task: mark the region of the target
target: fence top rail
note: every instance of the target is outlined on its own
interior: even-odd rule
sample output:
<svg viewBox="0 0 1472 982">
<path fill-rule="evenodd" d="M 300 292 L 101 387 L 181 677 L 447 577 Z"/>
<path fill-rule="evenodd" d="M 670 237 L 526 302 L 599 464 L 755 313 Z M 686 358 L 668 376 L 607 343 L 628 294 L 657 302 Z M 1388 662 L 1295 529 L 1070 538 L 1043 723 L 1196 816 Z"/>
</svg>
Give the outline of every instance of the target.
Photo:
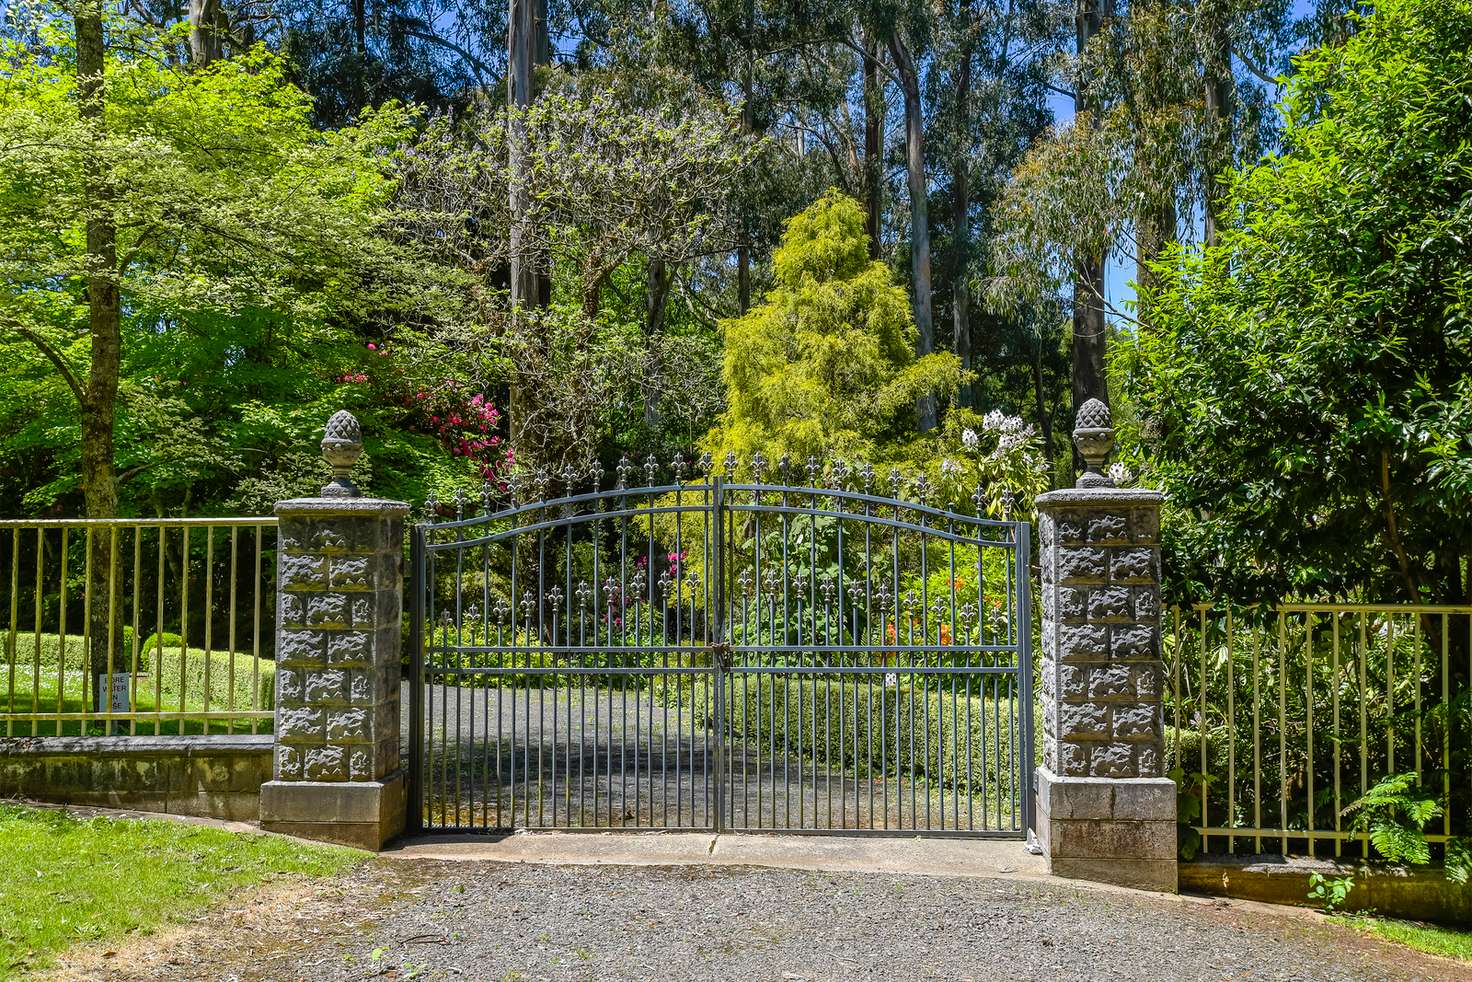
<svg viewBox="0 0 1472 982">
<path fill-rule="evenodd" d="M 279 518 L 272 516 L 258 516 L 242 517 L 227 517 L 151 518 L 124 518 L 102 519 L 73 518 L 63 519 L 0 519 L 0 529 L 91 528 L 163 528 L 192 527 L 253 527 L 276 526 Z"/>
<path fill-rule="evenodd" d="M 1472 614 L 1472 605 L 1449 604 L 1419 604 L 1400 602 L 1372 603 L 1307 603 L 1290 602 L 1276 604 L 1267 609 L 1267 613 L 1387 613 L 1422 614 Z M 1191 605 L 1189 609 L 1196 613 L 1210 613 L 1216 611 L 1251 611 L 1256 608 L 1238 606 L 1221 602 L 1205 602 Z M 1176 604 L 1176 609 L 1188 609 Z"/>
</svg>

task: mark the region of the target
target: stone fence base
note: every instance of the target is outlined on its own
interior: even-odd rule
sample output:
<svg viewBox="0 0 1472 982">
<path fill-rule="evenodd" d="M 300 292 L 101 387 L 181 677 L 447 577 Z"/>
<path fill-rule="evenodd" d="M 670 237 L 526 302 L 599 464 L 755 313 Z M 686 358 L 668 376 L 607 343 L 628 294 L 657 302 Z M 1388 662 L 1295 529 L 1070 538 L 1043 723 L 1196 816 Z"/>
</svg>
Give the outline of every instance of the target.
<svg viewBox="0 0 1472 982">
<path fill-rule="evenodd" d="M 1177 892 L 1177 807 L 1175 783 L 1165 778 L 1108 778 L 1060 777 L 1043 767 L 1037 769 L 1037 836 L 1052 874 L 1168 893 Z"/>
<path fill-rule="evenodd" d="M 257 821 L 262 784 L 271 778 L 274 736 L 254 735 L 71 737 L 14 738 L 0 741 L 0 797 L 16 797 L 48 802 L 114 808 L 238 821 Z"/>
</svg>

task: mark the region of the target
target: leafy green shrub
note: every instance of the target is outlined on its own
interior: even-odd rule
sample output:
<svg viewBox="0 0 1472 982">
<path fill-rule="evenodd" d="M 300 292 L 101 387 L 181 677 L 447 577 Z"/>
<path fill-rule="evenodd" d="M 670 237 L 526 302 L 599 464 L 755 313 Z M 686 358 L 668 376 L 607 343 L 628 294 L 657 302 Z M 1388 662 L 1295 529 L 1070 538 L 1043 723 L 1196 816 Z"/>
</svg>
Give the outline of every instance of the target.
<svg viewBox="0 0 1472 982">
<path fill-rule="evenodd" d="M 1007 726 L 1013 709 L 1008 700 L 924 690 L 910 685 L 869 686 L 856 680 L 766 677 L 759 687 L 746 676 L 738 676 L 726 683 L 725 704 L 728 730 L 769 752 L 801 753 L 819 763 L 879 774 L 912 773 L 953 788 L 981 790 L 993 782 L 1009 788 L 1014 782 L 1021 746 L 1015 747 Z M 707 689 L 698 686 L 694 693 L 697 718 L 709 720 L 714 712 Z"/>
<path fill-rule="evenodd" d="M 1331 912 L 1342 908 L 1354 886 L 1353 876 L 1333 877 L 1326 877 L 1320 873 L 1311 873 L 1309 880 L 1310 888 L 1306 897 L 1311 901 L 1317 902 L 1324 911 Z"/>
<path fill-rule="evenodd" d="M 87 662 L 87 638 L 80 634 L 70 634 L 60 638 L 55 630 L 39 636 L 39 664 L 44 668 L 56 668 L 63 660 L 66 668 L 80 670 Z M 36 634 L 22 629 L 16 632 L 14 643 L 14 662 L 19 665 L 35 665 L 38 659 Z M 118 671 L 128 670 L 132 644 L 132 628 L 124 625 L 115 664 Z M 0 664 L 8 664 L 12 659 L 9 631 L 0 633 Z"/>
<path fill-rule="evenodd" d="M 165 708 L 184 702 L 188 708 L 198 708 L 204 705 L 203 694 L 207 691 L 210 710 L 249 710 L 256 708 L 268 710 L 274 707 L 275 662 L 260 659 L 258 670 L 250 653 L 234 653 L 233 672 L 230 652 L 213 651 L 208 654 L 199 648 L 187 649 L 182 666 L 178 646 L 171 649 L 166 646 L 161 655 L 155 648 L 146 652 L 144 663 L 157 677 Z"/>
</svg>

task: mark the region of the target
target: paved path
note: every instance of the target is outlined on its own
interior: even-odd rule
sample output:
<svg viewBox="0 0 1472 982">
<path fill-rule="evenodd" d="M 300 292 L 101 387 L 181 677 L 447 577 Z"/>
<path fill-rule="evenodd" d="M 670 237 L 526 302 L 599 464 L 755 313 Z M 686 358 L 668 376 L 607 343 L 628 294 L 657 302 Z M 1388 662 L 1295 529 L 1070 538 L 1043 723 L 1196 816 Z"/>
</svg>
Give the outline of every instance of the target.
<svg viewBox="0 0 1472 982">
<path fill-rule="evenodd" d="M 428 822 L 433 828 L 699 828 L 715 826 L 715 737 L 688 706 L 661 704 L 649 690 L 468 688 L 433 685 L 426 692 Z M 1019 816 L 1010 756 L 1003 756 L 1005 779 L 990 786 L 975 774 L 973 794 L 927 781 L 924 773 L 856 773 L 815 763 L 811 752 L 768 753 L 751 741 L 727 737 L 724 828 L 999 830 L 1018 827 Z M 997 742 L 998 754 L 1011 755 L 1010 739 Z M 916 755 L 927 756 L 917 741 Z"/>
<path fill-rule="evenodd" d="M 106 952 L 91 951 L 71 959 L 62 975 L 70 978 L 256 980 L 472 979 L 515 980 L 919 979 L 1078 980 L 1303 980 L 1307 982 L 1446 980 L 1469 977 L 1459 966 L 1364 938 L 1315 915 L 1248 904 L 1100 889 L 1006 872 L 1010 867 L 962 862 L 964 875 L 930 876 L 879 870 L 774 869 L 716 865 L 602 866 L 424 859 L 415 846 L 396 859 L 377 859 L 343 879 L 310 885 L 281 881 L 181 928 Z"/>
</svg>

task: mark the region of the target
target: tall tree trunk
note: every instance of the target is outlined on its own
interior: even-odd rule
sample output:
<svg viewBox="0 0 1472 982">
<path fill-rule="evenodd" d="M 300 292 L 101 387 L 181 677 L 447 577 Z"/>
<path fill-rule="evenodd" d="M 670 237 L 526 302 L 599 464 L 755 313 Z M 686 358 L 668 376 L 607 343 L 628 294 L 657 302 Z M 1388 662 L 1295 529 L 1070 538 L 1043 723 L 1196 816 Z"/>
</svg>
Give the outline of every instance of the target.
<svg viewBox="0 0 1472 982">
<path fill-rule="evenodd" d="M 663 260 L 650 260 L 647 276 L 647 297 L 645 330 L 646 344 L 649 355 L 649 383 L 644 388 L 644 419 L 646 428 L 653 432 L 659 425 L 659 400 L 658 393 L 663 372 L 660 338 L 663 331 L 669 295 L 673 280 L 673 272 Z"/>
<path fill-rule="evenodd" d="M 114 193 L 105 126 L 103 0 L 80 0 L 74 18 L 76 42 L 78 109 L 90 143 L 84 168 L 86 204 L 85 232 L 88 273 L 86 281 L 90 343 L 90 367 L 81 407 L 81 479 L 88 518 L 111 518 L 117 515 L 117 484 L 114 457 L 114 430 L 120 368 L 121 312 L 118 282 Z M 112 656 L 108 638 L 121 639 L 120 611 L 112 608 L 108 587 L 112 532 L 100 530 L 91 537 L 91 573 L 87 587 L 92 597 L 90 616 L 89 682 L 95 683 L 98 674 L 107 671 Z"/>
<path fill-rule="evenodd" d="M 510 298 L 513 311 L 513 330 L 529 331 L 530 309 L 540 306 L 540 292 L 535 261 L 532 252 L 532 231 L 527 224 L 531 198 L 526 183 L 525 143 L 526 135 L 523 119 L 514 115 L 508 141 Z M 532 102 L 533 65 L 536 49 L 536 0 L 508 0 L 508 41 L 507 102 L 514 109 L 525 110 Z M 510 390 L 509 433 L 512 448 L 518 460 L 530 463 L 531 457 L 528 442 L 530 404 L 521 385 L 514 382 Z"/>
<path fill-rule="evenodd" d="M 906 126 L 906 159 L 911 218 L 911 267 L 913 286 L 913 304 L 918 334 L 917 355 L 923 357 L 934 351 L 931 263 L 928 215 L 928 185 L 926 180 L 923 118 L 918 75 L 912 53 L 896 30 L 889 35 L 889 47 L 903 94 Z M 938 422 L 935 396 L 927 395 L 917 401 L 918 428 L 923 432 L 934 428 Z"/>
<path fill-rule="evenodd" d="M 955 97 L 959 121 L 958 130 L 962 135 L 953 167 L 953 230 L 952 285 L 953 349 L 965 370 L 971 370 L 972 362 L 968 272 L 970 253 L 970 214 L 969 157 L 965 135 L 971 132 L 970 113 L 973 46 L 969 4 L 963 3 L 961 11 L 966 38 L 959 53 L 960 60 Z M 973 405 L 972 383 L 966 383 L 957 394 L 959 406 Z"/>
<path fill-rule="evenodd" d="M 1098 398 L 1108 405 L 1109 397 L 1105 372 L 1107 332 L 1103 302 L 1105 256 L 1095 253 L 1091 245 L 1079 250 L 1074 262 L 1072 365 L 1073 370 L 1072 389 L 1075 414 L 1088 398 Z M 1091 41 L 1102 30 L 1104 13 L 1100 6 L 1110 0 L 1075 0 L 1075 19 L 1077 54 L 1083 59 Z M 1088 72 L 1081 72 L 1075 100 L 1076 115 L 1087 114 L 1088 126 L 1101 126 L 1101 109 L 1087 81 Z M 1080 464 L 1075 453 L 1075 466 Z"/>
<path fill-rule="evenodd" d="M 221 53 L 221 32 L 223 13 L 218 0 L 188 0 L 189 39 L 190 59 L 193 64 L 202 67 L 218 59 Z"/>
<path fill-rule="evenodd" d="M 883 87 L 879 71 L 879 51 L 877 43 L 872 37 L 866 37 L 864 45 L 863 71 L 864 125 L 864 186 L 866 209 L 866 231 L 869 237 L 869 257 L 875 260 L 880 259 L 881 251 L 883 194 L 883 138 L 885 107 Z"/>
<path fill-rule="evenodd" d="M 1042 347 L 1042 338 L 1039 334 L 1032 353 L 1031 368 L 1035 402 L 1035 410 L 1043 443 L 1046 462 L 1049 489 L 1056 487 L 1057 478 L 1051 416 L 1047 410 L 1044 382 Z"/>
<path fill-rule="evenodd" d="M 751 306 L 751 254 L 745 209 L 743 209 L 741 225 L 741 241 L 737 250 L 737 285 L 739 314 L 745 315 Z M 745 61 L 742 77 L 742 106 L 741 117 L 742 133 L 749 135 L 754 132 L 754 85 L 752 59 L 754 54 L 748 49 L 745 53 Z M 754 16 L 752 6 L 747 4 L 747 34 L 749 38 Z"/>
<path fill-rule="evenodd" d="M 1230 62 L 1229 11 L 1224 0 L 1204 0 L 1198 8 L 1199 27 L 1198 35 L 1202 40 L 1202 58 L 1206 126 L 1203 182 L 1205 205 L 1204 231 L 1206 245 L 1211 246 L 1218 242 L 1223 203 L 1222 175 L 1231 165 L 1233 153 L 1232 122 L 1235 94 Z"/>
</svg>

